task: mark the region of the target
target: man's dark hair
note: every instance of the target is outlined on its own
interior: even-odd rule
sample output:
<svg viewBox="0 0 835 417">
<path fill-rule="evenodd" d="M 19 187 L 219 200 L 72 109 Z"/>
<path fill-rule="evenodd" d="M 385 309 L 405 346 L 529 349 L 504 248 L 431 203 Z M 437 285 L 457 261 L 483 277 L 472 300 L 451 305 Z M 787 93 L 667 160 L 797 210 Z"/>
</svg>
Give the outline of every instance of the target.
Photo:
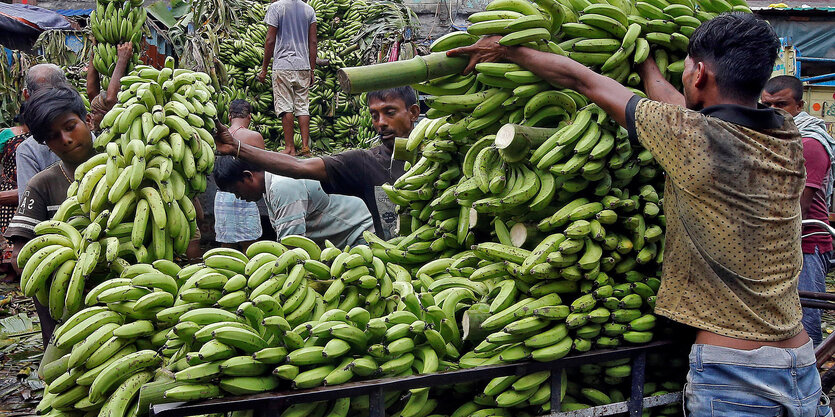
<svg viewBox="0 0 835 417">
<path fill-rule="evenodd" d="M 413 88 L 409 86 L 401 86 L 401 87 L 372 91 L 367 93 L 366 104 L 370 103 L 372 99 L 380 100 L 393 99 L 400 99 L 404 102 L 407 109 L 413 105 L 417 104 L 417 96 Z"/>
<path fill-rule="evenodd" d="M 229 109 L 229 119 L 241 118 L 245 118 L 251 114 L 252 106 L 245 100 L 241 99 L 237 99 L 230 102 Z"/>
<path fill-rule="evenodd" d="M 700 25 L 691 37 L 688 47 L 688 55 L 696 61 L 703 61 L 710 64 L 716 76 L 717 85 L 727 97 L 741 100 L 758 99 L 763 87 L 770 76 L 775 62 L 780 44 L 778 37 L 767 22 L 749 13 L 735 12 L 720 15 Z"/>
<path fill-rule="evenodd" d="M 31 95 L 35 92 L 44 88 L 51 88 L 66 84 L 68 83 L 63 70 L 58 65 L 46 63 L 44 64 L 38 64 L 33 66 L 28 70 L 24 79 L 24 85 Z"/>
<path fill-rule="evenodd" d="M 797 77 L 786 75 L 782 75 L 771 78 L 766 84 L 763 90 L 769 94 L 773 94 L 786 89 L 790 90 L 795 101 L 800 102 L 803 98 L 803 86 L 801 81 Z"/>
<path fill-rule="evenodd" d="M 44 143 L 52 133 L 51 128 L 54 120 L 67 113 L 74 113 L 84 122 L 86 115 L 86 109 L 81 97 L 75 89 L 66 85 L 62 85 L 57 87 L 38 90 L 27 100 L 23 117 L 35 140 L 40 143 Z"/>
<path fill-rule="evenodd" d="M 213 174 L 216 183 L 219 189 L 223 191 L 229 190 L 230 187 L 242 179 L 244 171 L 259 172 L 263 170 L 247 162 L 232 156 L 225 155 L 216 157 Z"/>
</svg>

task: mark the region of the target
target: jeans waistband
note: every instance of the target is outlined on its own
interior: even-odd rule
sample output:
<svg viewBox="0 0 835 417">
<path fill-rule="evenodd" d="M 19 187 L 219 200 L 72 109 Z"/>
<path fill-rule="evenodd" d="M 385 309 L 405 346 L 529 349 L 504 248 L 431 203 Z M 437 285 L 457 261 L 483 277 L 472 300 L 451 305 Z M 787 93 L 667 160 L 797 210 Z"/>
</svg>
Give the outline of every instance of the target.
<svg viewBox="0 0 835 417">
<path fill-rule="evenodd" d="M 717 346 L 700 344 L 693 344 L 689 357 L 690 362 L 702 364 L 709 363 L 740 365 L 755 367 L 780 367 L 784 368 L 809 366 L 816 363 L 813 345 L 811 341 L 797 348 L 781 348 L 765 346 L 752 350 L 743 350 Z"/>
</svg>

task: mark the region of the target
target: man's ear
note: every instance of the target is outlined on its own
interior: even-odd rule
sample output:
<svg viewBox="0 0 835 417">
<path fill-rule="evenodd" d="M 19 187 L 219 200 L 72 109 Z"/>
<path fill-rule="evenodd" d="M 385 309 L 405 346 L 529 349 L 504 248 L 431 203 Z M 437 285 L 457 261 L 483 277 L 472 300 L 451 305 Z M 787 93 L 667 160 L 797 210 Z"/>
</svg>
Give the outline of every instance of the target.
<svg viewBox="0 0 835 417">
<path fill-rule="evenodd" d="M 28 89 L 24 88 L 22 92 L 24 99 L 24 101 L 29 99 L 30 95 L 30 93 Z"/>
<path fill-rule="evenodd" d="M 705 87 L 708 81 L 708 77 L 712 75 L 707 67 L 704 62 L 700 61 L 695 63 L 695 75 L 694 86 L 700 89 Z"/>
<path fill-rule="evenodd" d="M 805 111 L 804 109 L 806 108 L 805 101 L 801 99 L 798 103 L 798 108 L 799 106 L 800 111 Z"/>
<path fill-rule="evenodd" d="M 420 114 L 420 107 L 418 104 L 414 104 L 410 106 L 408 110 L 410 114 L 412 122 L 416 122 Z"/>
</svg>

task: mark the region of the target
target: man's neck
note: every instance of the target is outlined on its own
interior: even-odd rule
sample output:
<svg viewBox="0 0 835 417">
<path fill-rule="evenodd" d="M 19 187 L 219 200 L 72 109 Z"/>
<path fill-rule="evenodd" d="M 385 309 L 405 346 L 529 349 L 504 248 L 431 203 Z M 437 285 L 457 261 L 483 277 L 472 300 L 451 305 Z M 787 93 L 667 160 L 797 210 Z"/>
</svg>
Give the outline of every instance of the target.
<svg viewBox="0 0 835 417">
<path fill-rule="evenodd" d="M 716 97 L 704 101 L 702 104 L 702 108 L 705 108 L 717 105 L 737 105 L 756 109 L 758 106 L 758 100 L 754 99 L 750 100 L 742 100 L 734 98 L 720 97 Z"/>
<path fill-rule="evenodd" d="M 61 167 L 69 178 L 70 180 L 74 177 L 74 173 L 78 165 L 76 164 L 71 164 L 67 162 L 63 161 L 61 161 Z"/>
<path fill-rule="evenodd" d="M 248 128 L 249 123 L 242 119 L 232 119 L 230 122 L 230 130 L 233 129 L 238 130 L 242 128 L 246 129 L 247 128 Z"/>
</svg>

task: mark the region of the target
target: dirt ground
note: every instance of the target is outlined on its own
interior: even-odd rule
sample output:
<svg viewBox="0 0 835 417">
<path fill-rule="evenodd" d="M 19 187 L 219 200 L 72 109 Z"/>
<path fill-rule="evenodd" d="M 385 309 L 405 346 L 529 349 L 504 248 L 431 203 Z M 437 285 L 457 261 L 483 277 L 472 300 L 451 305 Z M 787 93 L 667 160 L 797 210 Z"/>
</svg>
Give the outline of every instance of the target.
<svg viewBox="0 0 835 417">
<path fill-rule="evenodd" d="M 34 414 L 34 408 L 42 396 L 44 385 L 37 377 L 37 368 L 43 353 L 43 348 L 38 319 L 31 299 L 22 295 L 16 283 L 0 283 L 0 416 L 14 417 Z"/>
</svg>

